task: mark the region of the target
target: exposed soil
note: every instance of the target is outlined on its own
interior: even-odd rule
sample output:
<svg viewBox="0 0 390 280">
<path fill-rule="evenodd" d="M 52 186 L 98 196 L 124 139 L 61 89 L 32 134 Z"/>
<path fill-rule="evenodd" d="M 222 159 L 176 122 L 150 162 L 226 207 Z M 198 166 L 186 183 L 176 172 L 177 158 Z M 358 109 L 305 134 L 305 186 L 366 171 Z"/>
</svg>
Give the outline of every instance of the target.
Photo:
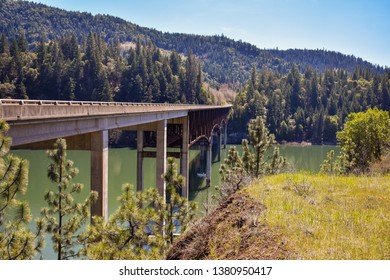
<svg viewBox="0 0 390 280">
<path fill-rule="evenodd" d="M 167 259 L 174 260 L 191 260 L 214 259 L 243 260 L 272 259 L 288 259 L 292 258 L 292 252 L 289 251 L 281 236 L 264 223 L 262 216 L 265 206 L 260 203 L 245 193 L 240 192 L 232 195 L 225 204 L 218 207 L 208 215 L 194 224 L 181 236 L 176 241 L 167 255 Z"/>
</svg>

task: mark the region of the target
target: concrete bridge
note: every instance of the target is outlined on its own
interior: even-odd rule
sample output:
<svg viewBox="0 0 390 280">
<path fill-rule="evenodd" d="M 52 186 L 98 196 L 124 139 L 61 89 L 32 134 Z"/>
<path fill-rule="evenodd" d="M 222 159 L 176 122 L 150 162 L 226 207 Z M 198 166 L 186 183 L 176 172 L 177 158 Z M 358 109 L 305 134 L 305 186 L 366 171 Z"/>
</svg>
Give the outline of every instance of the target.
<svg viewBox="0 0 390 280">
<path fill-rule="evenodd" d="M 156 156 L 156 185 L 161 196 L 165 197 L 165 183 L 161 175 L 166 172 L 167 147 L 171 146 L 180 147 L 180 152 L 172 155 L 180 158 L 180 173 L 187 179 L 181 195 L 188 198 L 188 180 L 189 166 L 188 151 L 191 146 L 200 141 L 207 150 L 207 166 L 206 179 L 209 184 L 211 177 L 211 148 L 216 134 L 219 154 L 222 143 L 226 145 L 226 133 L 227 117 L 231 106 L 188 105 L 178 104 L 123 103 L 109 102 L 50 101 L 49 101 L 43 100 L 22 100 L 0 99 L 0 118 L 6 120 L 10 126 L 9 135 L 13 139 L 12 148 L 45 149 L 52 149 L 56 138 L 66 138 L 68 149 L 77 150 L 91 150 L 91 189 L 99 192 L 99 201 L 93 205 L 91 211 L 92 215 L 99 215 L 108 218 L 108 130 L 115 129 L 137 131 L 137 191 L 143 191 L 143 159 L 147 156 Z M 145 143 L 145 131 L 151 133 L 156 152 L 144 151 Z"/>
</svg>

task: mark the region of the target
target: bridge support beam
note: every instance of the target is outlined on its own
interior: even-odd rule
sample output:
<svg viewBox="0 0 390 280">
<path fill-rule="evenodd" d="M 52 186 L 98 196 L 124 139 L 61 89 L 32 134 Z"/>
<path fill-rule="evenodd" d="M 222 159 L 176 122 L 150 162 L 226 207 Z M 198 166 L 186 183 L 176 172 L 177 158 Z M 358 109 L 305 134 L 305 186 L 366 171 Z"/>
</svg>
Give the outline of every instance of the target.
<svg viewBox="0 0 390 280">
<path fill-rule="evenodd" d="M 97 215 L 102 216 L 106 221 L 108 217 L 108 130 L 104 130 L 91 133 L 91 190 L 98 192 L 98 201 L 91 206 L 91 216 Z"/>
<path fill-rule="evenodd" d="M 187 200 L 189 197 L 189 161 L 188 157 L 189 147 L 189 128 L 188 117 L 184 117 L 183 120 L 182 128 L 183 132 L 182 139 L 182 144 L 180 160 L 180 173 L 185 179 L 185 181 L 182 190 L 182 197 L 186 198 Z"/>
<path fill-rule="evenodd" d="M 157 122 L 157 126 L 156 149 L 156 184 L 158 192 L 163 198 L 166 202 L 166 184 L 163 176 L 166 172 L 167 150 L 167 120 L 162 120 Z"/>
<path fill-rule="evenodd" d="M 144 131 L 140 130 L 138 130 L 137 133 L 137 191 L 138 191 L 142 192 L 144 189 L 143 170 L 143 162 L 144 156 L 143 156 L 144 136 Z"/>
</svg>

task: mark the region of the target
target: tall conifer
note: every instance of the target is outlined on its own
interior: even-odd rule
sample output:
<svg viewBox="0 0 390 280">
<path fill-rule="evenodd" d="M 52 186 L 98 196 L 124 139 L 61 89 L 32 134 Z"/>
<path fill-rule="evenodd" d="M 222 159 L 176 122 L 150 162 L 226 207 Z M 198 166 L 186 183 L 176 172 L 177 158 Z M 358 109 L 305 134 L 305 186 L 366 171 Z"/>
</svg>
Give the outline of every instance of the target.
<svg viewBox="0 0 390 280">
<path fill-rule="evenodd" d="M 36 233 L 29 229 L 28 224 L 32 221 L 32 217 L 29 205 L 26 201 L 21 201 L 21 195 L 25 194 L 27 190 L 28 178 L 28 163 L 27 161 L 9 153 L 12 139 L 6 136 L 10 126 L 4 121 L 0 119 L 0 259 L 16 260 L 27 259 L 31 259 L 39 252 L 43 249 L 44 245 L 43 235 L 44 227 L 44 222 L 40 219 L 36 220 Z"/>
<path fill-rule="evenodd" d="M 71 183 L 71 181 L 78 173 L 78 169 L 73 166 L 73 162 L 67 159 L 67 148 L 65 139 L 58 139 L 55 143 L 53 150 L 49 150 L 47 153 L 52 162 L 48 167 L 48 177 L 55 184 L 55 189 L 48 191 L 45 195 L 45 199 L 49 206 L 41 210 L 43 218 L 47 221 L 47 232 L 52 235 L 53 247 L 55 252 L 57 252 L 57 260 L 63 260 L 70 259 L 79 257 L 81 252 L 80 244 L 83 244 L 85 236 L 80 232 L 82 227 L 90 218 L 90 206 L 97 198 L 97 193 L 92 191 L 83 203 L 78 203 L 74 201 L 74 195 L 82 191 L 84 185 L 77 183 Z"/>
</svg>

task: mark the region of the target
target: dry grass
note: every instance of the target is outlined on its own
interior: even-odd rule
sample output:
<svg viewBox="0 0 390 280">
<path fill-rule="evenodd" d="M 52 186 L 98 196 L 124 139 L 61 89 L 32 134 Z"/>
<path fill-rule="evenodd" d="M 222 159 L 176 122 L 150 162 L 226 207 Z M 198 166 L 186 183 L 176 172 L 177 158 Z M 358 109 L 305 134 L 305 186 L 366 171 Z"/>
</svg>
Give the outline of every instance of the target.
<svg viewBox="0 0 390 280">
<path fill-rule="evenodd" d="M 265 221 L 272 229 L 278 229 L 291 249 L 295 252 L 298 259 L 390 259 L 390 176 L 354 177 L 355 176 L 335 177 L 320 175 L 290 174 L 283 174 L 264 178 L 259 182 L 254 182 L 248 189 L 248 193 L 266 206 L 265 215 Z"/>
<path fill-rule="evenodd" d="M 380 161 L 372 162 L 374 163 L 370 164 L 370 173 L 374 175 L 381 175 L 390 173 L 390 151 L 387 151 L 382 157 Z"/>
<path fill-rule="evenodd" d="M 203 259 L 227 259 L 234 260 L 257 259 L 286 259 L 291 258 L 292 252 L 288 250 L 280 235 L 263 223 L 262 213 L 265 207 L 247 194 L 240 192 L 231 196 L 225 204 L 218 207 L 211 213 L 191 226 L 175 243 L 167 255 L 167 259 L 194 259 L 198 260 Z"/>
</svg>

